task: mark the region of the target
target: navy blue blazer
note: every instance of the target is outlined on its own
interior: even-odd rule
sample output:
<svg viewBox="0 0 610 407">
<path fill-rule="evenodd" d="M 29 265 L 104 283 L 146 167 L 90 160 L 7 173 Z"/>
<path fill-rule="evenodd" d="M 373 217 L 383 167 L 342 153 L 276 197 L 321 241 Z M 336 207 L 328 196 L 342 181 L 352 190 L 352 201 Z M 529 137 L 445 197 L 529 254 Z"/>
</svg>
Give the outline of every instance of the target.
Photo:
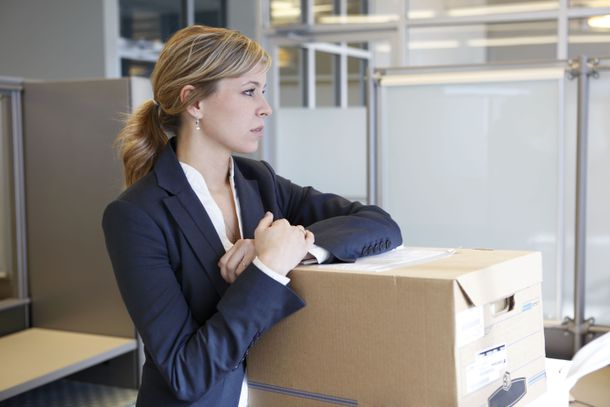
<svg viewBox="0 0 610 407">
<path fill-rule="evenodd" d="M 261 334 L 282 319 L 306 305 L 290 288 L 275 281 L 252 264 L 231 284 L 225 283 L 216 264 L 225 251 L 209 217 L 188 182 L 175 154 L 175 138 L 161 152 L 152 171 L 131 186 L 105 209 L 103 223 L 107 248 L 122 297 L 143 341 L 146 358 L 136 406 L 237 406 L 245 370 L 245 355 Z M 236 191 L 240 201 L 244 238 L 253 238 L 255 228 L 266 211 L 271 211 L 276 219 L 285 218 L 292 224 L 302 224 L 314 233 L 316 244 L 330 251 L 334 260 L 353 261 L 360 256 L 391 250 L 402 242 L 399 228 L 386 212 L 377 207 L 348 201 L 338 196 L 319 192 L 309 187 L 300 187 L 277 175 L 267 163 L 234 156 Z"/>
</svg>

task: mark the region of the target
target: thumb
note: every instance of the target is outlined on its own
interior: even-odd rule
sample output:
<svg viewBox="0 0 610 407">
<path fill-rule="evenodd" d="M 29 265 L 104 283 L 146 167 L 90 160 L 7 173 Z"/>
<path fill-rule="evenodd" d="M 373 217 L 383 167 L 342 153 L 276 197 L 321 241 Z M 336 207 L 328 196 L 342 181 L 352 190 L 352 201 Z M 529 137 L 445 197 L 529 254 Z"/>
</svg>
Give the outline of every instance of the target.
<svg viewBox="0 0 610 407">
<path fill-rule="evenodd" d="M 273 222 L 273 214 L 269 211 L 265 213 L 264 217 L 260 220 L 258 225 L 255 230 L 255 233 L 261 231 L 270 227 Z"/>
</svg>

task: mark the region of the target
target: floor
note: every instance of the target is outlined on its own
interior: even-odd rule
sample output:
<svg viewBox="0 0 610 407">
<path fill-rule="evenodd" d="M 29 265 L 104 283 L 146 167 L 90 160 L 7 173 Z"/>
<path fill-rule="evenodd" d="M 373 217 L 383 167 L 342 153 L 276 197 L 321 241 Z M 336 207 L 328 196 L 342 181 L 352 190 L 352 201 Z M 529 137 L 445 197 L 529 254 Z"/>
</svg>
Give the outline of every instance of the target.
<svg viewBox="0 0 610 407">
<path fill-rule="evenodd" d="M 137 390 L 91 384 L 64 379 L 56 381 L 44 386 L 35 389 L 0 402 L 0 407 L 130 407 L 134 406 L 137 394 Z"/>
</svg>

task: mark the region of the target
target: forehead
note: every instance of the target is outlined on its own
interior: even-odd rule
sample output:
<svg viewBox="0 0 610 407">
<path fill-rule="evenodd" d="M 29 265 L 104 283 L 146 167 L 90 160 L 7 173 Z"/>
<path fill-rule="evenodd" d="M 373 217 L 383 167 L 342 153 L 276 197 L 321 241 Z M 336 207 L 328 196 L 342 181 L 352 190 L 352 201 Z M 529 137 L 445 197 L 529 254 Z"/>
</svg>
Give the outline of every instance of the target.
<svg viewBox="0 0 610 407">
<path fill-rule="evenodd" d="M 229 86 L 233 87 L 238 86 L 252 85 L 261 86 L 261 87 L 266 85 L 266 81 L 267 71 L 264 67 L 259 64 L 249 71 L 237 77 L 225 78 L 220 81 L 220 86 Z"/>
</svg>

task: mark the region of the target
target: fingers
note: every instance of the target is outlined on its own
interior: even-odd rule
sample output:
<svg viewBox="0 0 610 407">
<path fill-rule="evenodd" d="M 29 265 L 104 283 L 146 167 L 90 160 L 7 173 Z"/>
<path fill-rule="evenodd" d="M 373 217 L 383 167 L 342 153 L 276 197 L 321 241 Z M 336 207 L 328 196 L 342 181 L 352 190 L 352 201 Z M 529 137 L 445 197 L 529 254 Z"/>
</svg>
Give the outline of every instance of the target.
<svg viewBox="0 0 610 407">
<path fill-rule="evenodd" d="M 301 225 L 297 225 L 296 228 L 300 230 L 303 234 L 309 248 L 313 245 L 314 241 L 315 241 L 314 234 L 308 230 L 306 229 Z"/>
<path fill-rule="evenodd" d="M 313 233 L 308 230 L 306 230 L 305 233 L 305 238 L 307 245 L 308 251 L 313 246 L 315 241 L 315 237 Z"/>
<path fill-rule="evenodd" d="M 255 234 L 270 227 L 272 225 L 273 221 L 273 215 L 271 212 L 267 211 L 262 219 L 260 220 L 258 225 L 255 230 Z"/>
<path fill-rule="evenodd" d="M 253 261 L 256 255 L 253 240 L 249 239 L 241 239 L 236 242 L 234 246 L 225 253 L 218 262 L 220 273 L 224 280 L 232 284 L 237 278 Z"/>
</svg>

